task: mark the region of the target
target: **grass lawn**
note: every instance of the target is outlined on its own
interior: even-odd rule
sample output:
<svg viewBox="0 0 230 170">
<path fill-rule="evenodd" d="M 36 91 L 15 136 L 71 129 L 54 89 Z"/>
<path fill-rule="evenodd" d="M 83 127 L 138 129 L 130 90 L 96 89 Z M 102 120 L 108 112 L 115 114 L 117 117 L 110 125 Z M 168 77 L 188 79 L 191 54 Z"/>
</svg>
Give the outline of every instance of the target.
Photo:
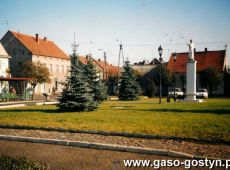
<svg viewBox="0 0 230 170">
<path fill-rule="evenodd" d="M 185 103 L 175 102 L 158 104 L 158 99 L 142 99 L 137 101 L 107 101 L 100 105 L 98 109 L 92 112 L 84 112 L 60 113 L 56 111 L 56 106 L 52 105 L 46 106 L 32 106 L 0 110 L 0 124 L 8 124 L 25 125 L 41 127 L 47 127 L 71 129 L 98 130 L 137 133 L 153 134 L 170 136 L 191 137 L 221 139 L 230 140 L 230 99 L 209 99 L 203 103 Z"/>
</svg>

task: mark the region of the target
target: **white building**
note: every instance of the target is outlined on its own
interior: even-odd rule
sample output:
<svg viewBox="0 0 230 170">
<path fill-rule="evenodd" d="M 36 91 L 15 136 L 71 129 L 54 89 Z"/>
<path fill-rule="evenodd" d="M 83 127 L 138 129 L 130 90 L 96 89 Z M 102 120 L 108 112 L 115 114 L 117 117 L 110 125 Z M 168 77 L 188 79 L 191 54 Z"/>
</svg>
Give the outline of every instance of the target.
<svg viewBox="0 0 230 170">
<path fill-rule="evenodd" d="M 9 67 L 9 61 L 10 57 L 6 51 L 5 50 L 1 43 L 0 44 L 0 77 L 4 78 L 6 77 L 10 77 L 9 70 L 10 72 Z M 0 93 L 1 93 L 3 88 L 4 88 L 6 85 L 8 89 L 8 82 L 6 81 L 0 81 Z"/>
</svg>

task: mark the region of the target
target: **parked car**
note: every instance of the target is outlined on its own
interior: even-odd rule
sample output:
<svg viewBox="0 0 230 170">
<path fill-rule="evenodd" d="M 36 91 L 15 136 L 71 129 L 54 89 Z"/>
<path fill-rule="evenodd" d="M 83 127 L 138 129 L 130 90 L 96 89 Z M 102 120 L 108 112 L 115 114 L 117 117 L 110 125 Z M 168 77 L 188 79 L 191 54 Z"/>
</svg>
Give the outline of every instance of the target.
<svg viewBox="0 0 230 170">
<path fill-rule="evenodd" d="M 208 91 L 205 89 L 198 89 L 196 95 L 197 98 L 203 98 L 207 99 L 208 97 Z"/>
<path fill-rule="evenodd" d="M 175 97 L 178 98 L 182 98 L 184 94 L 182 90 L 179 88 L 175 88 Z M 174 97 L 174 89 L 171 89 L 168 93 L 169 98 L 170 97 Z"/>
</svg>

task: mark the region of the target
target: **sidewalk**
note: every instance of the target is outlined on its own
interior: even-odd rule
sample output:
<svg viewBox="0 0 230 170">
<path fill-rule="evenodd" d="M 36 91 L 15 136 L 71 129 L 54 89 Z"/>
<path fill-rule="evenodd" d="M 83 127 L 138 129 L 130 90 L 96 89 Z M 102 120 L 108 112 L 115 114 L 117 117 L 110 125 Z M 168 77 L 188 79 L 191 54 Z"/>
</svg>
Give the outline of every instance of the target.
<svg viewBox="0 0 230 170">
<path fill-rule="evenodd" d="M 46 101 L 41 99 L 41 100 L 25 101 L 18 101 L 2 102 L 0 104 L 0 109 L 8 108 L 21 107 L 27 106 L 38 105 L 43 105 L 56 104 L 57 102 L 56 100 L 52 100 Z"/>
<path fill-rule="evenodd" d="M 139 169 L 147 169 L 145 167 L 137 167 L 129 168 L 124 166 L 123 160 L 131 160 L 129 159 L 144 160 L 177 160 L 184 161 L 185 159 L 176 158 L 164 156 L 151 155 L 122 152 L 103 150 L 90 149 L 84 148 L 68 147 L 64 146 L 43 144 L 33 143 L 20 142 L 8 141 L 0 141 L 0 154 L 2 154 L 14 157 L 25 157 L 31 160 L 37 161 L 45 165 L 48 169 L 53 170 L 105 170 L 111 169 L 112 170 L 135 169 L 135 170 Z M 182 170 L 185 168 L 182 166 L 180 167 L 167 167 L 162 169 L 173 170 Z M 203 167 L 199 168 L 200 167 L 193 167 L 190 169 L 203 169 Z M 149 167 L 148 169 L 154 169 Z"/>
<path fill-rule="evenodd" d="M 153 139 L 135 138 L 116 136 L 107 136 L 94 134 L 78 133 L 58 132 L 54 131 L 32 130 L 5 129 L 0 128 L 0 135 L 8 135 L 28 137 L 42 138 L 55 139 L 78 141 L 91 142 L 107 144 L 112 144 L 126 146 L 131 146 L 143 148 L 161 149 L 177 151 L 199 156 L 212 157 L 216 157 L 226 159 L 230 159 L 230 146 L 222 144 L 205 144 L 193 142 L 186 141 L 182 141 L 163 139 Z"/>
</svg>

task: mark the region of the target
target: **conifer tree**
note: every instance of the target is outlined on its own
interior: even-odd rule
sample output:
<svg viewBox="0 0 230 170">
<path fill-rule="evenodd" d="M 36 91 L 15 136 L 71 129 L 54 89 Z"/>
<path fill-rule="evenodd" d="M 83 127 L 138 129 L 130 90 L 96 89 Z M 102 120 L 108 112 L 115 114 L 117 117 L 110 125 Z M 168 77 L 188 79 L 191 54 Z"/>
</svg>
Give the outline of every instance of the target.
<svg viewBox="0 0 230 170">
<path fill-rule="evenodd" d="M 84 76 L 89 84 L 89 86 L 92 90 L 93 95 L 94 97 L 94 101 L 98 103 L 100 103 L 105 100 L 107 99 L 107 88 L 100 78 L 97 73 L 98 73 L 95 66 L 92 61 L 92 59 L 89 59 L 87 62 L 87 64 L 83 66 L 83 72 Z"/>
<path fill-rule="evenodd" d="M 83 111 L 90 111 L 94 110 L 97 106 L 97 104 L 94 100 L 94 96 L 91 89 L 90 88 L 88 83 L 85 78 L 81 67 L 82 67 L 79 63 L 78 57 L 74 53 L 72 57 L 74 61 L 73 63 L 72 61 L 71 72 L 70 77 L 67 78 L 67 82 L 60 98 L 59 97 L 59 102 L 58 107 L 60 111 L 65 111 L 63 112 L 72 111 L 80 112 Z"/>
<path fill-rule="evenodd" d="M 140 92 L 140 86 L 137 81 L 133 70 L 130 66 L 128 61 L 125 62 L 124 71 L 122 73 L 120 85 L 119 90 L 119 99 L 122 100 L 137 100 L 139 96 Z"/>
</svg>

